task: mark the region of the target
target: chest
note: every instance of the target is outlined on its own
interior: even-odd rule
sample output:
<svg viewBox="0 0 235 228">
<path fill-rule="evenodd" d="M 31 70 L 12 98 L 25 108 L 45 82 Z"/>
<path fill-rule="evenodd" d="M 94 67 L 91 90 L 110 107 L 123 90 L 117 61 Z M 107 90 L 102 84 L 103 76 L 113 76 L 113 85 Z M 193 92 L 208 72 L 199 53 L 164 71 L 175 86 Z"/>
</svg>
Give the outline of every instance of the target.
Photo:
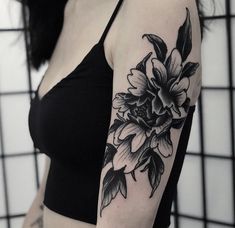
<svg viewBox="0 0 235 228">
<path fill-rule="evenodd" d="M 64 19 L 63 26 L 45 74 L 39 89 L 39 96 L 43 97 L 49 90 L 74 69 L 82 62 L 84 58 L 98 41 L 103 31 L 112 12 L 114 6 L 116 2 L 114 1 L 105 1 L 101 4 L 93 4 L 93 6 L 87 4 L 83 4 L 78 1 L 68 1 L 64 13 Z M 116 26 L 113 26 L 111 31 L 106 38 L 104 45 L 104 49 L 105 57 L 109 65 L 112 67 L 111 53 L 113 40 L 115 35 Z"/>
<path fill-rule="evenodd" d="M 100 49 L 94 49 L 94 51 L 79 67 L 60 82 L 39 100 L 37 93 L 32 101 L 29 114 L 29 130 L 35 146 L 50 157 L 54 157 L 74 163 L 78 164 L 81 160 L 88 161 L 95 158 L 100 159 L 105 148 L 105 144 L 111 115 L 112 95 L 112 71 L 104 65 L 103 61 L 94 62 L 93 58 Z M 94 66 L 90 67 L 93 62 Z"/>
</svg>

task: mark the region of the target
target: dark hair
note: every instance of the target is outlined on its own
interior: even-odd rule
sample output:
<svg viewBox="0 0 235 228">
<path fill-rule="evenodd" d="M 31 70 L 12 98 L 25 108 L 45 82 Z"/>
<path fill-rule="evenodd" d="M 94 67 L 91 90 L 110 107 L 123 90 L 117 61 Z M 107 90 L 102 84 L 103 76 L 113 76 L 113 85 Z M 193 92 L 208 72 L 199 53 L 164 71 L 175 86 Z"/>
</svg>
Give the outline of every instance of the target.
<svg viewBox="0 0 235 228">
<path fill-rule="evenodd" d="M 24 4 L 22 5 L 27 8 L 27 25 L 29 33 L 30 42 L 29 49 L 30 62 L 31 66 L 37 69 L 45 62 L 50 59 L 62 28 L 63 22 L 64 9 L 66 4 L 68 0 L 17 0 Z M 196 0 L 199 12 L 201 26 L 202 31 L 204 26 L 203 19 L 202 6 L 200 0 Z"/>
</svg>

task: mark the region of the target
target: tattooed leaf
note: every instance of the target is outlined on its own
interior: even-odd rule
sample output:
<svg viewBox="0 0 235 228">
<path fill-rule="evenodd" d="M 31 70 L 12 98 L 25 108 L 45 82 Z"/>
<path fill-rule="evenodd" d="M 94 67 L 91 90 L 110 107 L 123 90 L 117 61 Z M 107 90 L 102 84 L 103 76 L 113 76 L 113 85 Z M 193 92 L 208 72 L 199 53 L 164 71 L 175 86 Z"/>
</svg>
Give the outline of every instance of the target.
<svg viewBox="0 0 235 228">
<path fill-rule="evenodd" d="M 127 196 L 127 190 L 125 174 L 123 173 L 123 169 L 117 170 L 119 171 L 114 171 L 112 167 L 111 169 L 108 170 L 103 180 L 103 182 L 102 193 L 101 198 L 100 217 L 102 217 L 102 210 L 111 203 L 111 201 L 115 198 L 119 191 L 125 199 Z"/>
<path fill-rule="evenodd" d="M 151 198 L 152 197 L 160 182 L 162 174 L 163 174 L 164 170 L 164 164 L 162 160 L 158 154 L 153 151 L 152 150 L 151 157 L 148 168 L 148 176 L 150 184 L 152 188 L 152 190 L 149 198 Z"/>
<path fill-rule="evenodd" d="M 147 163 L 142 170 L 139 171 L 142 172 L 146 171 L 149 167 L 149 163 Z"/>
<path fill-rule="evenodd" d="M 131 175 L 134 181 L 136 181 L 135 172 L 135 170 L 133 170 L 132 172 L 131 170 Z"/>
<path fill-rule="evenodd" d="M 124 122 L 118 119 L 115 119 L 113 124 L 110 126 L 108 134 L 110 134 L 118 129 L 118 127 L 122 125 L 123 123 Z"/>
<path fill-rule="evenodd" d="M 142 170 L 139 171 L 143 172 L 147 170 L 148 170 L 148 178 L 152 189 L 151 193 L 149 197 L 150 198 L 152 197 L 160 182 L 162 174 L 163 174 L 164 170 L 164 164 L 162 160 L 158 154 L 151 149 L 148 149 L 148 151 L 146 154 L 150 159 L 149 161 Z M 146 162 L 148 160 L 147 158 Z"/>
<path fill-rule="evenodd" d="M 157 145 L 153 150 L 158 153 L 158 152 L 163 156 L 166 158 L 172 155 L 173 151 L 173 144 L 171 140 L 171 133 L 169 129 L 168 131 L 163 134 L 162 134 L 155 138 L 155 142 L 153 142 L 153 144 Z"/>
<path fill-rule="evenodd" d="M 148 148 L 147 148 L 139 158 L 138 162 L 135 167 L 135 169 L 136 169 L 146 163 L 147 161 L 150 157 L 149 149 L 150 150 L 152 149 Z"/>
<path fill-rule="evenodd" d="M 108 163 L 112 161 L 115 153 L 116 153 L 116 148 L 111 144 L 107 143 L 106 148 L 104 155 L 103 167 L 105 167 Z"/>
<path fill-rule="evenodd" d="M 127 189 L 125 176 L 123 173 L 123 175 L 120 179 L 120 191 L 123 197 L 126 198 L 127 196 Z"/>
<path fill-rule="evenodd" d="M 180 129 L 183 125 L 186 118 L 182 118 L 180 119 L 173 119 L 172 122 L 172 126 L 171 127 L 176 129 Z"/>
<path fill-rule="evenodd" d="M 182 71 L 181 78 L 185 77 L 189 77 L 195 74 L 198 67 L 199 67 L 199 63 L 188 62 L 184 67 Z"/>
<path fill-rule="evenodd" d="M 188 56 L 191 51 L 192 47 L 192 31 L 190 17 L 190 13 L 188 9 L 189 8 L 186 8 L 187 14 L 186 19 L 184 23 L 179 29 L 177 42 L 176 46 L 180 53 L 181 53 L 183 63 L 187 58 Z"/>
<path fill-rule="evenodd" d="M 140 71 L 145 74 L 146 74 L 146 64 L 148 60 L 152 54 L 152 52 L 151 52 L 145 57 L 144 58 L 141 62 L 137 64 L 136 69 Z"/>
<path fill-rule="evenodd" d="M 190 98 L 187 98 L 183 105 L 182 106 L 184 109 L 186 113 L 187 113 L 190 107 Z"/>
<path fill-rule="evenodd" d="M 119 113 L 116 114 L 119 119 L 120 120 L 124 123 L 125 122 L 125 118 L 122 117 L 122 115 L 121 117 Z"/>
<path fill-rule="evenodd" d="M 156 53 L 157 58 L 162 62 L 164 62 L 166 57 L 167 51 L 167 47 L 164 41 L 159 37 L 153 34 L 144 34 L 142 37 L 142 38 L 147 37 L 148 41 L 152 44 Z"/>
</svg>

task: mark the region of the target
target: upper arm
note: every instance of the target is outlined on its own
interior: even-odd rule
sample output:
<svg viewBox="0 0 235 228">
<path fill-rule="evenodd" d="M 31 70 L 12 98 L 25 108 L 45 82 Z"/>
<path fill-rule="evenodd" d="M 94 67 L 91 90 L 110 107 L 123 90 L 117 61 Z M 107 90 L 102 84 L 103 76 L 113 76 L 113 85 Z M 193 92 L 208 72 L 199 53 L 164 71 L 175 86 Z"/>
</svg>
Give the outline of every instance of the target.
<svg viewBox="0 0 235 228">
<path fill-rule="evenodd" d="M 194 105 L 200 92 L 200 31 L 195 1 L 174 1 L 167 0 L 156 5 L 158 1 L 149 0 L 144 2 L 139 0 L 133 1 L 125 1 L 123 24 L 120 33 L 120 39 L 118 38 L 113 55 L 114 70 L 113 83 L 113 94 L 112 111 L 110 125 L 100 181 L 99 197 L 97 219 L 97 228 L 116 227 L 151 227 L 155 216 L 173 164 L 182 128 L 190 105 Z"/>
</svg>

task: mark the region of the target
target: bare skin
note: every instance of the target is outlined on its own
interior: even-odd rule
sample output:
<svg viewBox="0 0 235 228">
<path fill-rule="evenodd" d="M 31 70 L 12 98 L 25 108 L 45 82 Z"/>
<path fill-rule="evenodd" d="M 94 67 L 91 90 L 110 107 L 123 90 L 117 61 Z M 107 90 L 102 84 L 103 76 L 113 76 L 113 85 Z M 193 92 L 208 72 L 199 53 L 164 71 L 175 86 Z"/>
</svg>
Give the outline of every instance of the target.
<svg viewBox="0 0 235 228">
<path fill-rule="evenodd" d="M 116 87 L 115 91 L 120 92 L 124 87 L 120 80 L 125 82 L 126 73 L 137 61 L 147 49 L 146 45 L 141 50 L 142 40 L 138 38 L 146 32 L 160 35 L 170 45 L 170 50 L 175 46 L 176 34 L 171 34 L 171 30 L 177 32 L 185 17 L 185 6 L 189 7 L 192 12 L 192 25 L 199 22 L 194 20 L 195 14 L 193 1 L 182 1 L 179 5 L 177 0 L 172 1 L 168 0 L 162 4 L 166 9 L 158 11 L 160 0 L 157 5 L 153 0 L 148 0 L 144 3 L 140 0 L 128 0 L 123 3 L 122 7 L 109 31 L 104 43 L 104 48 L 106 59 L 111 68 L 115 69 L 115 75 L 118 72 L 122 79 L 116 77 Z M 65 16 L 64 25 L 43 80 L 39 89 L 38 94 L 40 99 L 56 84 L 67 75 L 81 62 L 84 57 L 98 41 L 118 1 L 116 0 L 100 0 L 98 5 L 97 0 L 69 0 L 66 6 L 64 14 Z M 120 226 L 120 210 L 115 211 L 115 203 L 113 209 L 107 209 L 107 218 L 103 217 L 95 227 L 95 225 L 68 218 L 54 212 L 45 206 L 43 208 L 43 228 L 86 228 L 99 227 L 103 228 L 110 227 L 108 222 L 112 223 L 112 227 L 126 227 L 129 221 L 129 214 L 124 209 L 123 211 L 127 218 L 123 219 L 123 224 Z M 190 95 L 190 105 L 194 105 L 198 97 L 201 80 L 199 69 L 198 75 L 191 80 L 191 86 L 188 91 Z M 148 218 L 152 215 L 156 205 L 156 201 L 152 201 L 152 208 L 146 208 L 151 205 L 147 202 L 143 207 L 148 215 L 141 212 L 143 218 L 136 213 L 134 220 L 137 224 L 140 218 L 141 220 L 148 219 L 146 223 L 150 224 L 152 220 Z M 166 165 L 166 170 L 157 194 L 157 201 L 159 202 L 170 173 L 174 158 L 174 156 Z M 138 189 L 132 187 L 133 193 L 137 196 L 132 198 L 135 206 L 138 193 L 143 193 L 147 184 L 145 184 Z M 198 46 L 194 45 L 192 52 L 192 60 L 199 62 L 199 55 Z M 193 43 L 199 43 L 199 30 L 197 25 L 195 30 L 193 26 Z M 173 4 L 183 10 L 181 15 L 175 15 L 176 8 L 171 6 Z M 40 228 L 40 225 L 36 226 L 32 221 L 31 226 L 25 226 L 22 228 Z M 152 18 L 153 21 L 142 20 L 143 24 L 141 24 L 140 15 L 144 18 Z M 126 57 L 129 50 L 129 53 L 142 54 L 137 58 L 135 55 Z M 130 36 L 134 37 L 133 42 L 133 46 L 127 46 L 130 42 Z M 177 132 L 174 140 L 177 142 L 179 135 Z M 44 199 L 42 193 L 39 193 L 40 199 Z M 166 11 L 168 10 L 167 15 L 160 15 Z M 156 8 L 150 11 L 152 4 Z M 147 225 L 140 228 L 150 227 L 152 225 Z M 155 18 L 156 13 L 161 20 Z M 37 205 L 40 210 L 39 199 Z M 139 191 L 142 187 L 143 192 Z M 167 26 L 172 29 L 166 29 Z M 138 227 L 134 225 L 129 227 Z M 146 13 L 149 9 L 150 13 Z M 130 208 L 126 206 L 122 208 Z"/>
</svg>

